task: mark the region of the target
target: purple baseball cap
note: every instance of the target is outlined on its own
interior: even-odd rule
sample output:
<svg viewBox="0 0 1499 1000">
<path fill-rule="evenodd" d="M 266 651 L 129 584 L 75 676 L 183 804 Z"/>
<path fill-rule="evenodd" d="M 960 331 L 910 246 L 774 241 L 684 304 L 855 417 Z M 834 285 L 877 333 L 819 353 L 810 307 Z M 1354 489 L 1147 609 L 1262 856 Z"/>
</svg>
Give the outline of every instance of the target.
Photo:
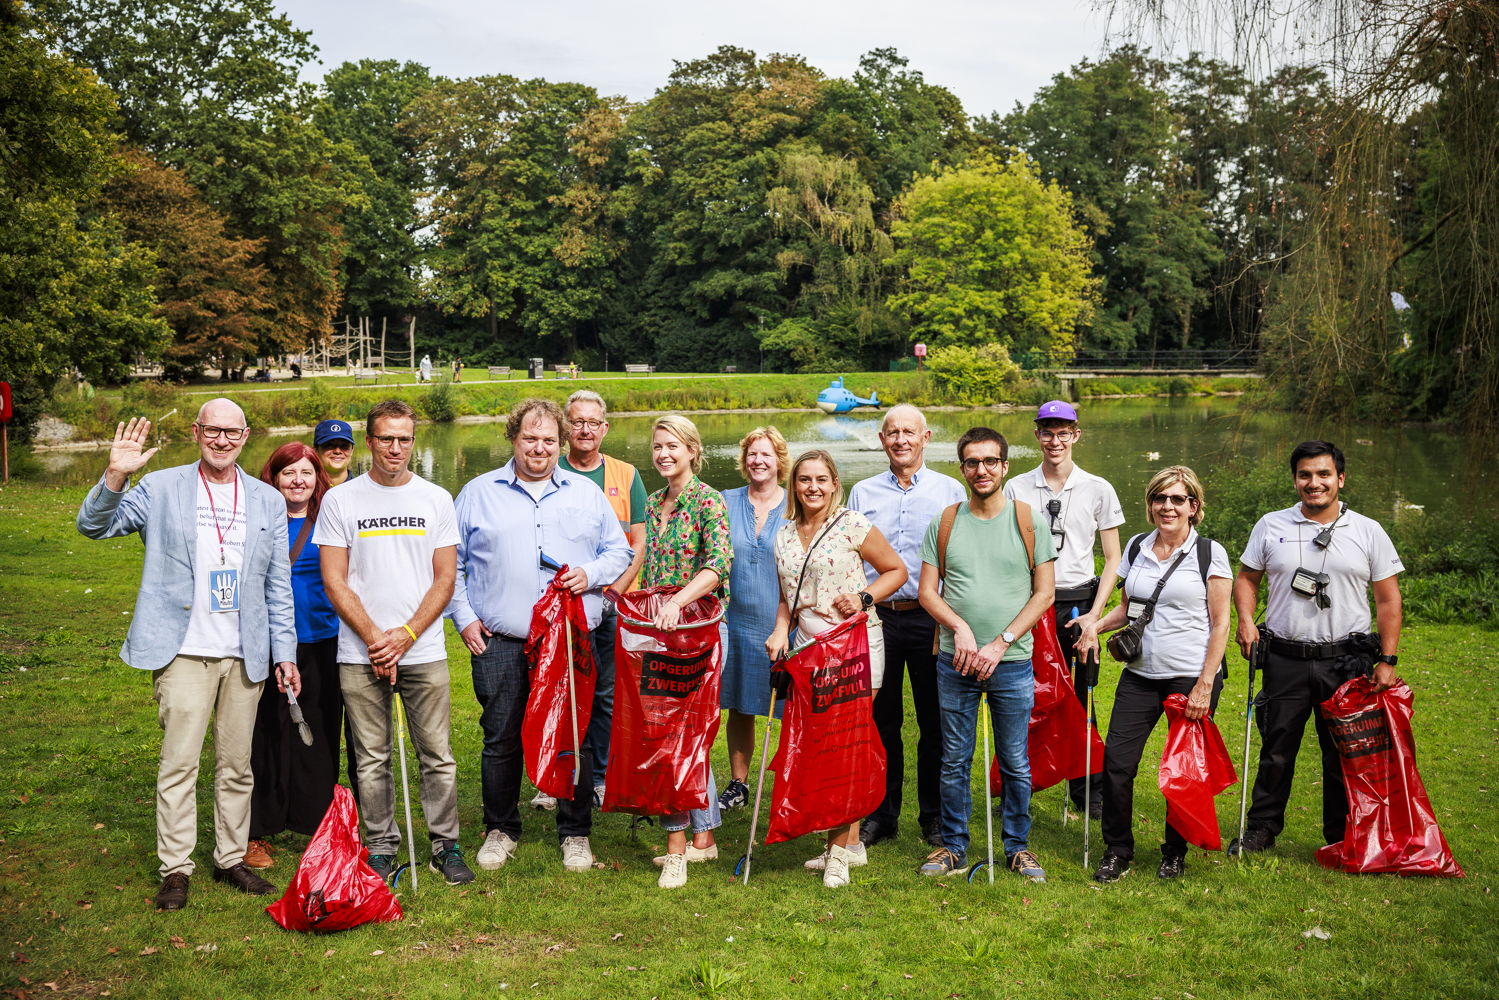
<svg viewBox="0 0 1499 1000">
<path fill-rule="evenodd" d="M 1038 423 L 1044 420 L 1060 420 L 1072 422 L 1078 422 L 1078 416 L 1074 407 L 1065 401 L 1053 400 L 1042 404 L 1038 409 L 1036 416 L 1034 420 Z"/>
</svg>

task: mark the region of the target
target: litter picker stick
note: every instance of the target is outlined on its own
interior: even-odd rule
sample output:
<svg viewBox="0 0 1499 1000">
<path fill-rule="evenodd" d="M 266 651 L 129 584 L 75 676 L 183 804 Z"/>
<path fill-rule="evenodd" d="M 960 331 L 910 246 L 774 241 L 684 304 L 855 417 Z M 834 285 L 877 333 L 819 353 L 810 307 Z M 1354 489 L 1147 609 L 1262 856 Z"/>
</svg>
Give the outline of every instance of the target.
<svg viewBox="0 0 1499 1000">
<path fill-rule="evenodd" d="M 1251 645 L 1248 659 L 1247 674 L 1247 696 L 1245 716 L 1242 765 L 1240 776 L 1241 785 L 1238 834 L 1239 854 L 1242 860 L 1243 854 L 1243 842 L 1246 831 L 1249 778 L 1249 759 L 1251 744 L 1251 725 L 1253 717 L 1255 696 L 1254 689 L 1255 672 L 1260 660 L 1262 643 L 1258 641 Z"/>
<path fill-rule="evenodd" d="M 408 846 L 409 867 L 411 876 L 411 887 L 414 892 L 417 888 L 417 869 L 409 789 L 409 784 L 405 746 L 406 722 L 402 699 L 399 694 L 393 692 L 397 729 L 397 735 L 401 764 L 403 801 L 406 821 L 406 838 Z"/>
<path fill-rule="evenodd" d="M 995 880 L 994 869 L 992 806 L 992 792 L 988 778 L 988 766 L 990 758 L 990 696 L 986 691 L 980 704 L 980 720 L 983 736 L 983 752 L 982 783 L 984 787 L 988 875 L 989 884 L 993 885 Z"/>
<path fill-rule="evenodd" d="M 1084 731 L 1085 741 L 1085 799 L 1084 812 L 1083 865 L 1085 871 L 1090 867 L 1091 799 L 1091 753 L 1094 704 L 1093 697 L 1099 671 L 1098 650 L 1090 650 L 1088 657 L 1080 661 L 1085 676 L 1087 695 Z"/>
<path fill-rule="evenodd" d="M 1060 784 L 1062 792 L 1062 802 L 1061 825 L 1065 828 L 1068 820 L 1070 793 L 1070 780 L 1062 780 Z M 1074 620 L 1079 616 L 1078 608 L 1073 607 L 1069 621 Z M 1081 672 L 1075 669 L 1073 675 L 1076 682 L 1083 679 Z M 1074 663 L 1078 662 L 1075 651 L 1075 636 L 1074 639 Z M 1088 735 L 1085 724 L 1085 742 Z M 1086 801 L 1084 805 L 1085 812 L 1088 806 Z"/>
<path fill-rule="evenodd" d="M 762 796 L 772 726 L 774 722 L 774 712 L 776 693 L 772 687 L 762 743 L 757 783 L 751 823 L 744 862 L 744 875 L 743 884 L 747 885 L 749 881 L 752 857 Z"/>
<path fill-rule="evenodd" d="M 576 691 L 575 687 L 573 637 L 571 617 L 564 612 L 565 636 L 568 668 L 567 678 L 574 752 L 573 761 L 572 786 L 575 790 L 579 781 L 579 762 L 582 752 L 581 743 L 579 739 Z"/>
</svg>

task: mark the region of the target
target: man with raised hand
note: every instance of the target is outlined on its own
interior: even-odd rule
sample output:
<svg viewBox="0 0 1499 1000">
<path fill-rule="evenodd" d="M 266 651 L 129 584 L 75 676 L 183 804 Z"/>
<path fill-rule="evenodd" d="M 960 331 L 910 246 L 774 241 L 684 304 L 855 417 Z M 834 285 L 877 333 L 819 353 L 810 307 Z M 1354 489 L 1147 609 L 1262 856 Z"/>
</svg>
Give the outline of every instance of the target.
<svg viewBox="0 0 1499 1000">
<path fill-rule="evenodd" d="M 275 661 L 278 689 L 299 692 L 285 502 L 277 490 L 244 473 L 236 463 L 250 432 L 242 409 L 226 398 L 205 402 L 192 425 L 199 461 L 146 474 L 132 490 L 128 477 L 144 468 L 158 449 L 146 447 L 151 424 L 139 417 L 118 425 L 105 474 L 83 501 L 77 520 L 78 531 L 91 538 L 110 538 L 139 531 L 147 549 L 135 611 L 120 657 L 130 666 L 154 672 L 153 690 L 163 737 L 156 788 L 157 850 L 163 880 L 154 902 L 159 910 L 178 910 L 186 906 L 197 838 L 196 786 L 203 743 L 211 718 L 215 736 L 214 814 L 215 818 L 214 879 L 254 896 L 272 893 L 276 888 L 242 863 L 248 840 L 253 775 L 250 760 L 254 722 L 269 663 Z"/>
<path fill-rule="evenodd" d="M 459 574 L 448 612 L 472 656 L 472 672 L 484 741 L 481 772 L 486 838 L 475 859 L 482 869 L 499 869 L 514 855 L 522 831 L 518 807 L 523 758 L 520 733 L 530 692 L 530 665 L 524 651 L 535 606 L 555 574 L 541 565 L 541 554 L 569 568 L 562 581 L 574 594 L 581 594 L 590 629 L 595 635 L 603 612 L 602 584 L 618 580 L 635 557 L 611 503 L 583 475 L 562 469 L 558 460 L 565 418 L 554 402 L 528 398 L 513 409 L 505 427 L 514 455 L 505 466 L 475 478 L 461 490 L 457 502 Z M 589 725 L 578 758 L 578 780 L 572 799 L 559 802 L 557 828 L 565 872 L 587 872 L 595 863 L 590 844 L 594 781 L 593 726 Z"/>
<path fill-rule="evenodd" d="M 1338 499 L 1344 483 L 1345 458 L 1339 447 L 1316 439 L 1299 444 L 1291 453 L 1290 466 L 1300 503 L 1262 516 L 1250 533 L 1234 585 L 1238 645 L 1247 659 L 1256 643 L 1261 644 L 1262 688 L 1256 709 L 1262 743 L 1244 837 L 1230 842 L 1228 854 L 1255 853 L 1271 848 L 1284 827 L 1285 813 L 1307 716 L 1312 715 L 1322 754 L 1322 831 L 1325 844 L 1344 840 L 1348 811 L 1340 758 L 1319 705 L 1352 677 L 1371 674 L 1377 691 L 1394 687 L 1403 608 L 1397 576 L 1405 567 L 1383 527 Z M 1261 582 L 1269 578 L 1263 629 L 1253 623 Z M 1369 594 L 1372 589 L 1378 633 L 1370 634 Z"/>
<path fill-rule="evenodd" d="M 937 675 L 943 739 L 940 843 L 919 870 L 923 875 L 942 876 L 966 866 L 971 806 L 972 764 L 980 700 L 988 702 L 996 756 L 1003 779 L 1002 810 L 1003 849 L 1007 867 L 1033 882 L 1045 882 L 1045 872 L 1028 846 L 1031 783 L 1028 753 L 1029 720 L 1034 699 L 1031 628 L 1053 602 L 1055 550 L 1041 514 L 1005 497 L 1000 489 L 1007 470 L 1008 444 L 1001 434 L 987 427 L 974 427 L 959 439 L 957 453 L 971 499 L 930 524 L 922 543 L 921 602 L 941 627 Z"/>
<path fill-rule="evenodd" d="M 370 471 L 325 494 L 313 539 L 319 547 L 325 589 L 341 620 L 338 655 L 345 708 L 355 738 L 361 809 L 371 867 L 387 879 L 393 873 L 402 837 L 395 818 L 395 792 L 392 771 L 392 691 L 399 693 L 421 773 L 420 792 L 432 850 L 430 866 L 450 884 L 464 884 L 474 879 L 459 846 L 456 765 L 450 746 L 451 702 L 441 615 L 452 595 L 457 537 L 452 500 L 446 490 L 415 475 L 409 468 L 414 440 L 414 410 L 402 401 L 388 400 L 374 406 L 367 417 L 365 442 L 371 453 Z"/>
<path fill-rule="evenodd" d="M 1121 555 L 1119 527 L 1126 521 L 1116 492 L 1109 482 L 1076 466 L 1072 450 L 1082 436 L 1075 407 L 1065 401 L 1053 400 L 1039 406 L 1035 419 L 1035 433 L 1042 455 L 1042 463 L 1032 471 L 1008 480 L 1004 490 L 1006 498 L 1022 500 L 1045 515 L 1057 553 L 1055 613 L 1056 632 L 1069 669 L 1075 669 L 1077 660 L 1075 643 L 1084 625 L 1098 620 L 1114 588 Z M 1089 818 L 1098 819 L 1102 816 L 1102 781 L 1095 781 L 1086 807 Z M 1069 798 L 1078 809 L 1084 809 L 1085 778 L 1069 780 Z M 1094 539 L 1101 543 L 1104 560 L 1101 572 L 1094 574 Z M 1087 706 L 1086 687 L 1079 683 L 1074 688 L 1079 701 Z"/>
<path fill-rule="evenodd" d="M 897 835 L 905 772 L 905 758 L 901 732 L 906 710 L 902 679 L 908 673 L 918 729 L 916 752 L 918 818 L 922 836 L 932 847 L 938 844 L 942 742 L 936 683 L 934 641 L 935 623 L 918 599 L 922 541 L 929 525 L 949 505 L 965 499 L 963 484 L 924 465 L 924 451 L 932 435 L 920 410 L 905 404 L 892 407 L 883 417 L 878 438 L 889 460 L 889 469 L 854 485 L 847 506 L 865 515 L 889 541 L 907 567 L 908 581 L 889 599 L 875 606 L 885 636 L 885 675 L 871 711 L 887 758 L 886 794 L 883 802 L 861 825 L 861 843 L 866 847 Z M 871 583 L 879 574 L 869 569 Z"/>
<path fill-rule="evenodd" d="M 570 395 L 565 410 L 567 422 L 563 429 L 569 446 L 557 463 L 563 471 L 577 473 L 601 488 L 635 554 L 625 570 L 603 588 L 602 616 L 592 635 L 598 655 L 598 675 L 588 736 L 594 755 L 594 788 L 596 804 L 602 805 L 613 706 L 615 634 L 617 627 L 616 602 L 620 594 L 630 589 L 644 559 L 646 491 L 639 471 L 628 463 L 602 453 L 601 446 L 609 431 L 606 403 L 597 392 L 582 389 Z"/>
</svg>

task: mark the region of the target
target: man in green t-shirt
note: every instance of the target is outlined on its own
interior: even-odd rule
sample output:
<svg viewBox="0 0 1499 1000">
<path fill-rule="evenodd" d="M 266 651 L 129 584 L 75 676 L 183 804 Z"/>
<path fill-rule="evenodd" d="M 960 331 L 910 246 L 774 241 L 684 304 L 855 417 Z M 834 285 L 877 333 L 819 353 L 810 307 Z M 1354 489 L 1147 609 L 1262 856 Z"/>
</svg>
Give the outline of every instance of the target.
<svg viewBox="0 0 1499 1000">
<path fill-rule="evenodd" d="M 604 590 L 604 616 L 592 635 L 599 665 L 588 738 L 593 748 L 596 801 L 602 806 L 605 769 L 607 764 L 613 703 L 615 638 L 617 621 L 614 604 L 620 594 L 631 588 L 644 559 L 646 493 L 640 473 L 630 464 L 603 454 L 600 449 L 609 429 L 604 398 L 590 389 L 573 392 L 566 404 L 568 451 L 559 461 L 559 467 L 586 477 L 602 489 L 634 551 L 634 558 L 622 575 Z M 539 793 L 532 805 L 549 808 L 549 797 Z"/>
<path fill-rule="evenodd" d="M 1030 509 L 1028 531 L 1023 531 L 1015 503 L 1004 498 L 1001 488 L 1007 470 L 1008 446 L 1004 436 L 988 427 L 973 427 L 959 439 L 957 453 L 970 498 L 951 519 L 940 517 L 929 526 L 923 542 L 919 600 L 939 625 L 940 647 L 936 670 L 943 739 L 940 834 L 942 843 L 919 869 L 923 875 L 940 876 L 966 866 L 971 806 L 971 769 L 980 701 L 987 699 L 995 737 L 995 751 L 1003 778 L 1002 829 L 1006 866 L 1033 881 L 1045 881 L 1045 872 L 1028 846 L 1031 783 L 1027 744 L 1034 689 L 1030 630 L 1053 602 L 1055 547 L 1040 511 Z M 944 539 L 943 521 L 951 525 Z"/>
</svg>

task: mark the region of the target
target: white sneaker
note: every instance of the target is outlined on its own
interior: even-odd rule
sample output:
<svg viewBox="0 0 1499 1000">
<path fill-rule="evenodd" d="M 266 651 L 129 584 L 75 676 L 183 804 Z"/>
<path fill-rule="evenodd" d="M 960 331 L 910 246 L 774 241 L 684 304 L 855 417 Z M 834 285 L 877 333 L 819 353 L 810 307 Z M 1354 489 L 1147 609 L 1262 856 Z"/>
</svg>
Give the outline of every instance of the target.
<svg viewBox="0 0 1499 1000">
<path fill-rule="evenodd" d="M 687 862 L 696 863 L 717 860 L 719 853 L 716 843 L 702 849 L 697 848 L 689 843 L 684 856 Z M 667 859 L 673 855 L 664 855 L 653 858 L 653 863 L 658 867 L 664 867 Z"/>
<path fill-rule="evenodd" d="M 851 880 L 849 871 L 853 852 L 839 845 L 832 845 L 827 853 L 823 881 L 823 885 L 828 888 L 837 888 L 849 885 Z"/>
<path fill-rule="evenodd" d="M 530 802 L 531 807 L 538 810 L 544 810 L 551 811 L 557 809 L 557 799 L 543 792 L 538 791 L 537 795 Z"/>
<path fill-rule="evenodd" d="M 682 854 L 668 854 L 662 864 L 662 869 L 657 885 L 662 888 L 678 888 L 684 886 L 687 880 L 687 856 Z"/>
<path fill-rule="evenodd" d="M 867 852 L 862 842 L 851 847 L 843 849 L 847 855 L 847 867 L 855 867 L 867 865 Z M 803 863 L 805 868 L 814 871 L 824 871 L 825 863 L 828 852 L 824 852 Z"/>
<path fill-rule="evenodd" d="M 476 863 L 481 869 L 494 870 L 501 868 L 514 854 L 518 846 L 518 842 L 501 831 L 496 829 L 488 831 L 484 843 L 476 854 Z"/>
<path fill-rule="evenodd" d="M 571 872 L 586 872 L 591 870 L 594 860 L 588 837 L 578 836 L 565 837 L 561 842 L 561 848 L 564 870 Z"/>
</svg>

